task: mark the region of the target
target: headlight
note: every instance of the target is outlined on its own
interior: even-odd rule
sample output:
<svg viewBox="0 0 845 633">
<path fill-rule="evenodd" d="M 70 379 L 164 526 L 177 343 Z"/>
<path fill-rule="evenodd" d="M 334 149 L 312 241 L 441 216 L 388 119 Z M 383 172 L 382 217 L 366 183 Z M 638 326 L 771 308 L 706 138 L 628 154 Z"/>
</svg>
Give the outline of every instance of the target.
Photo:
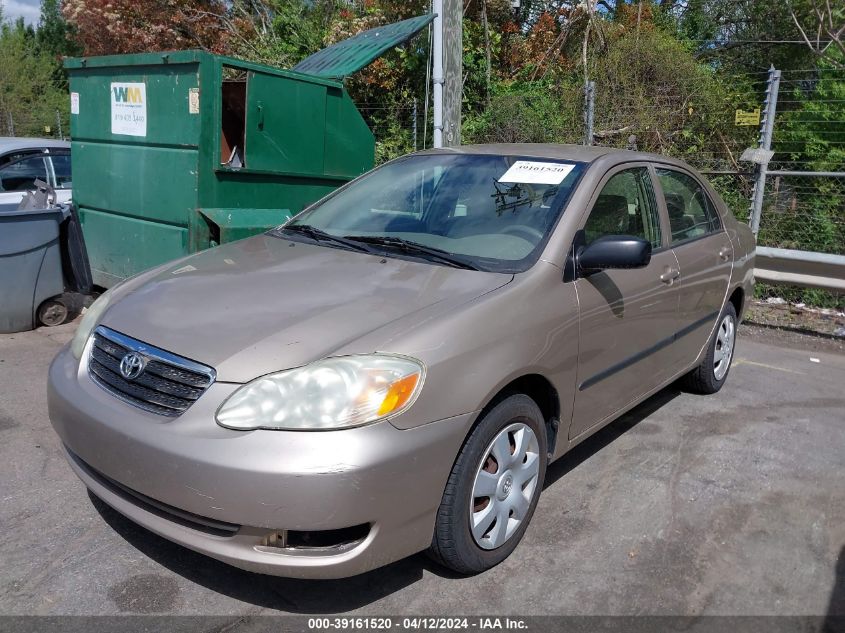
<svg viewBox="0 0 845 633">
<path fill-rule="evenodd" d="M 108 306 L 110 301 L 111 289 L 98 297 L 86 311 L 77 329 L 71 344 L 71 352 L 76 359 L 80 360 L 89 336 L 99 321 L 103 313 Z"/>
<path fill-rule="evenodd" d="M 363 425 L 400 413 L 410 406 L 421 389 L 424 378 L 424 366 L 417 360 L 399 356 L 375 354 L 329 358 L 298 368 L 264 376 L 244 385 L 228 398 L 217 412 L 217 422 L 224 427 L 240 430 L 266 429 L 317 430 L 337 429 Z"/>
</svg>

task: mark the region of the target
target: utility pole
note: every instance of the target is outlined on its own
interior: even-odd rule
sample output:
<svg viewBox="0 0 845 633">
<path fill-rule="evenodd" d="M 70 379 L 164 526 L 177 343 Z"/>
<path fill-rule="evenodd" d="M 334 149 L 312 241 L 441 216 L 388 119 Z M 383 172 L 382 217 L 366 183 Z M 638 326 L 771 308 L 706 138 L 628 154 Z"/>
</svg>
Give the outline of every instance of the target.
<svg viewBox="0 0 845 633">
<path fill-rule="evenodd" d="M 433 0 L 433 10 L 436 16 L 433 22 L 432 44 L 433 120 L 434 131 L 433 142 L 435 148 L 460 145 L 461 106 L 463 81 L 462 72 L 462 32 L 463 4 L 461 0 Z"/>
<path fill-rule="evenodd" d="M 463 55 L 462 37 L 463 5 L 463 0 L 443 0 L 444 18 L 443 23 L 443 54 L 444 80 L 443 89 L 444 93 L 443 116 L 443 142 L 445 146 L 459 146 L 461 142 L 461 120 L 463 81 L 462 59 Z"/>
<path fill-rule="evenodd" d="M 433 106 L 433 148 L 443 148 L 443 85 L 444 81 L 443 70 L 443 0 L 433 0 L 433 8 L 435 15 L 433 23 L 432 46 L 432 78 L 433 86 L 432 90 Z"/>
</svg>

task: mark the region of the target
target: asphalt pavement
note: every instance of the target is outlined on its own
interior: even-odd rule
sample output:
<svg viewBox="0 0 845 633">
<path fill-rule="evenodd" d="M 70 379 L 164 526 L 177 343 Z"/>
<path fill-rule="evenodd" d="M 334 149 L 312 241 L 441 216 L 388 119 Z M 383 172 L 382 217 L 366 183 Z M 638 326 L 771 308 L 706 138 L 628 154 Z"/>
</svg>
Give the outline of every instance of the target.
<svg viewBox="0 0 845 633">
<path fill-rule="evenodd" d="M 337 581 L 300 581 L 249 574 L 189 551 L 139 528 L 88 494 L 65 462 L 47 416 L 45 381 L 49 362 L 75 329 L 74 324 L 0 337 L 0 614 L 189 614 L 245 616 L 273 613 L 404 615 L 506 614 L 845 615 L 845 354 L 820 351 L 813 345 L 779 345 L 777 335 L 741 327 L 736 359 L 726 386 L 717 396 L 694 396 L 669 387 L 550 466 L 537 512 L 523 542 L 506 562 L 487 572 L 471 578 L 455 577 L 420 554 L 363 576 Z"/>
</svg>

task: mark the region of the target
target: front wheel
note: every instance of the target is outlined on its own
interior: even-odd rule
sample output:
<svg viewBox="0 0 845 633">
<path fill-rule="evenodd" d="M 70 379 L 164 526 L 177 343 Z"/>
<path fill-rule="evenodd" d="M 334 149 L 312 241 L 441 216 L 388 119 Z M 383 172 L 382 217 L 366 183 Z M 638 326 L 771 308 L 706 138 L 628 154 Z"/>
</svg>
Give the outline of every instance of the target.
<svg viewBox="0 0 845 633">
<path fill-rule="evenodd" d="M 547 463 L 547 442 L 544 418 L 537 404 L 529 396 L 518 394 L 502 400 L 487 413 L 476 426 L 465 443 L 452 469 L 437 516 L 435 531 L 429 555 L 442 565 L 460 573 L 473 574 L 493 567 L 509 556 L 519 543 L 531 519 L 541 491 Z"/>
<path fill-rule="evenodd" d="M 703 359 L 699 365 L 683 378 L 683 385 L 690 391 L 702 394 L 712 394 L 718 392 L 726 381 L 733 357 L 735 347 L 737 324 L 737 317 L 735 309 L 732 303 L 728 302 L 723 309 L 716 329 L 709 343 L 708 348 Z"/>
</svg>

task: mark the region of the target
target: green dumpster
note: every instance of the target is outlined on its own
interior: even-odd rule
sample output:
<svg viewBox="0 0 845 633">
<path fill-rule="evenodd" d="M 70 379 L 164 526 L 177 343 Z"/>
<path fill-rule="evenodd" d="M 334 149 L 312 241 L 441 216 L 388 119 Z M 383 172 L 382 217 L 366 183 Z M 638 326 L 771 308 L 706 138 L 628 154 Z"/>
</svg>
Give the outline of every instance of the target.
<svg viewBox="0 0 845 633">
<path fill-rule="evenodd" d="M 158 264 L 218 244 L 252 235 L 277 225 L 342 184 L 373 167 L 374 137 L 343 86 L 342 78 L 422 29 L 434 16 L 423 16 L 369 31 L 320 52 L 295 69 L 286 71 L 198 51 L 185 51 L 68 59 L 65 64 L 70 80 L 73 190 L 87 245 L 94 283 L 104 287 Z"/>
</svg>

